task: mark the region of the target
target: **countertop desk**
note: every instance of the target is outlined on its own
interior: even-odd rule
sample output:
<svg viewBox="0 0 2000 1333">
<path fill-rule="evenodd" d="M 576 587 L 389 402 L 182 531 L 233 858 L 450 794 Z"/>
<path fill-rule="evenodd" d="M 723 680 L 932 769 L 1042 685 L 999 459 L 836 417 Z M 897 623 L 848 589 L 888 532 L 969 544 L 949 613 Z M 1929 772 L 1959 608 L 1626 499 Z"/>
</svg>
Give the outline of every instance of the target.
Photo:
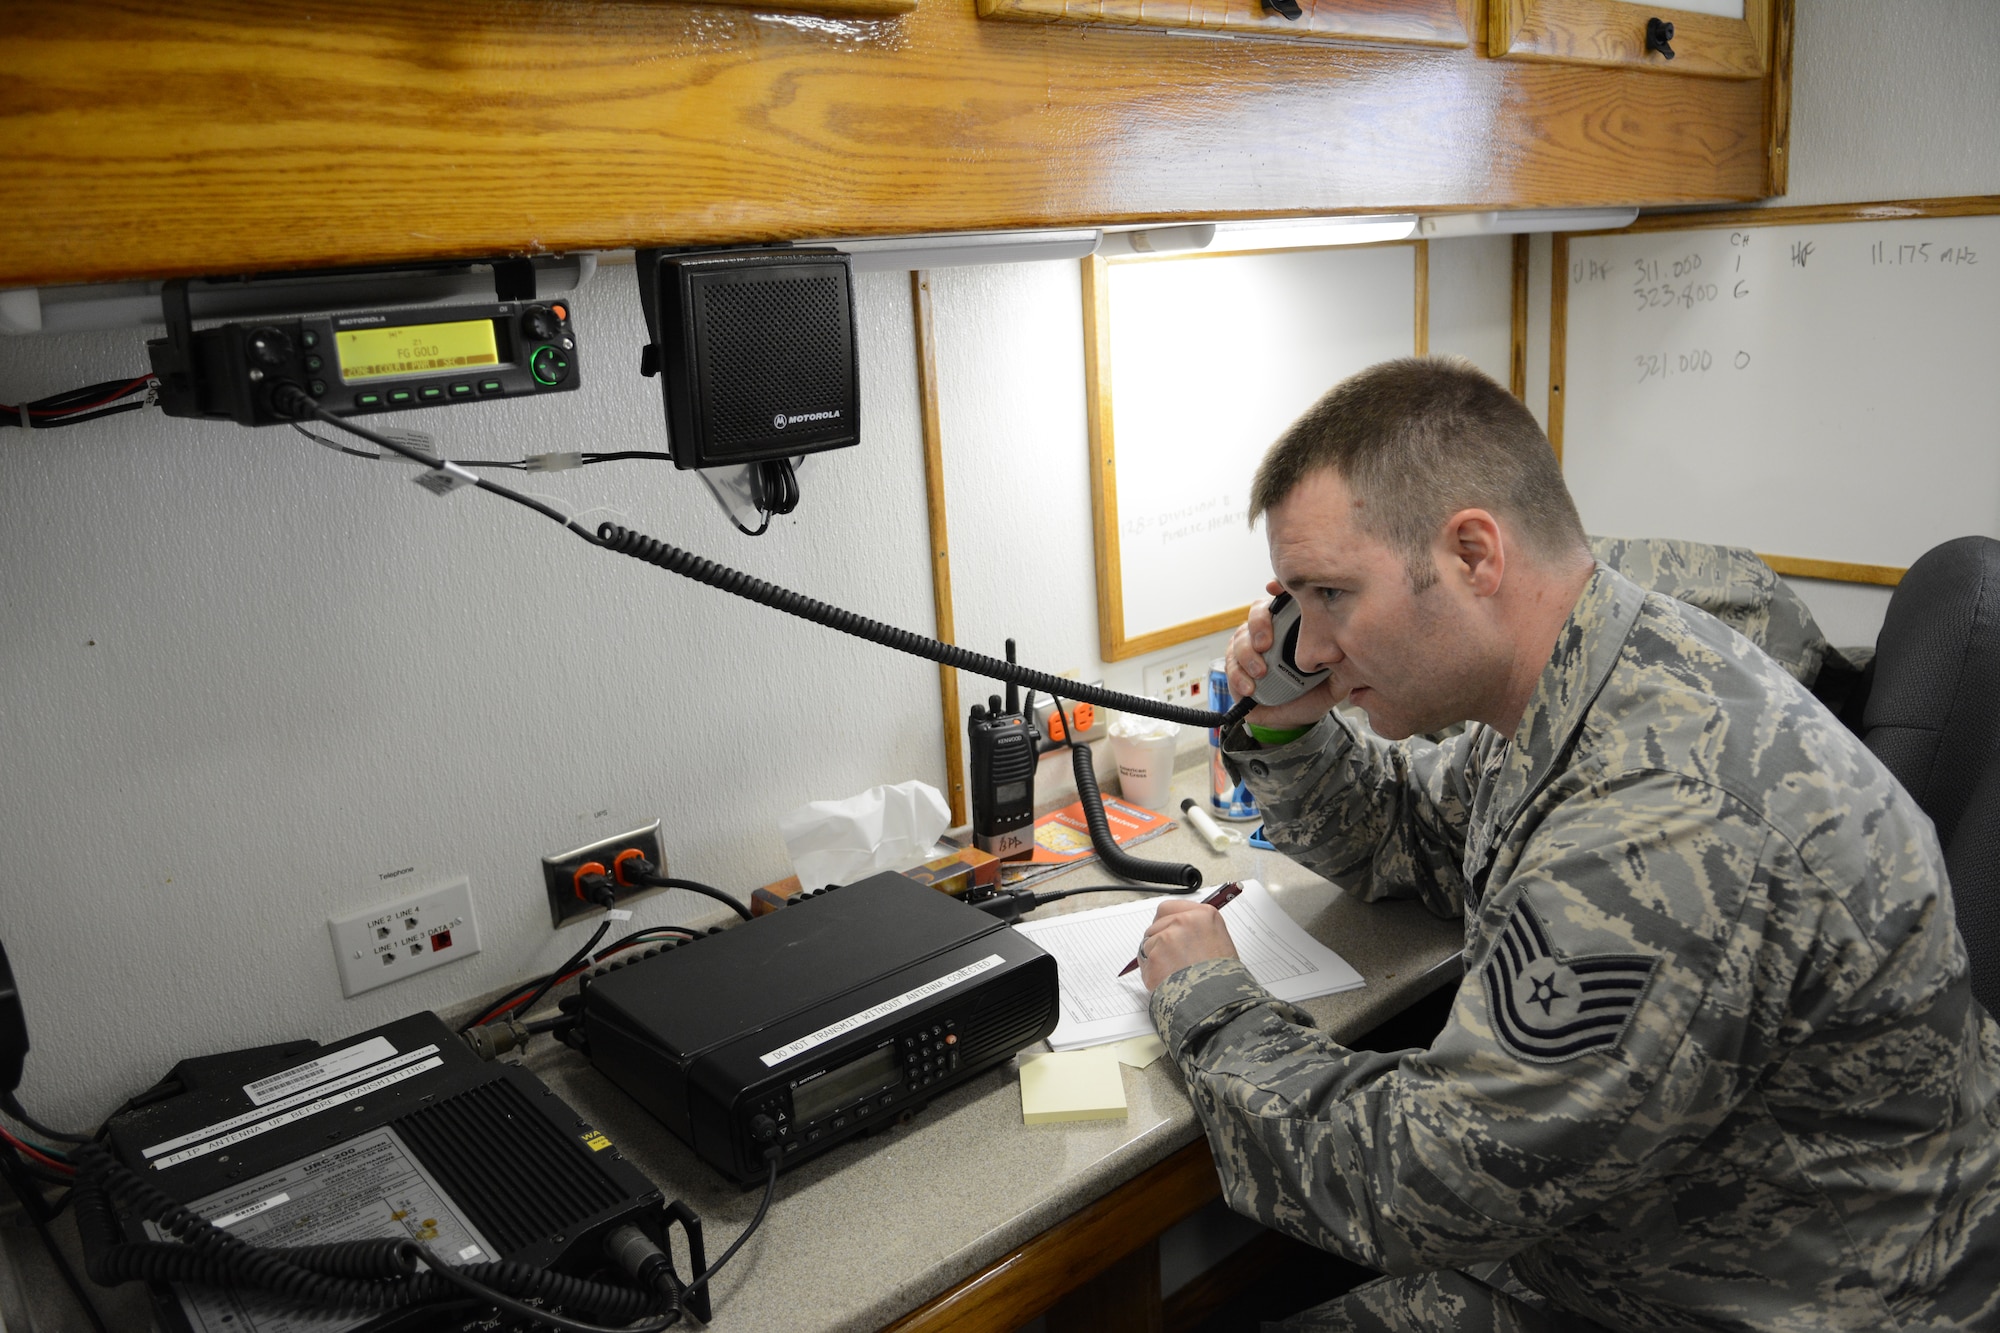
<svg viewBox="0 0 2000 1333">
<path fill-rule="evenodd" d="M 1156 1237 L 1218 1194 L 1212 1160 L 1176 1069 L 1164 1058 L 1143 1070 L 1122 1068 L 1129 1109 L 1126 1119 L 1024 1127 L 1013 1060 L 943 1094 L 902 1122 L 784 1173 L 765 1224 L 713 1283 L 715 1333 L 1007 1333 L 1066 1298 L 1101 1301 L 1099 1328 L 1138 1327 L 1120 1313 L 1149 1286 L 1157 1313 Z M 1189 860 L 1212 886 L 1234 878 L 1259 878 L 1288 912 L 1360 970 L 1366 986 L 1303 1005 L 1336 1039 L 1357 1037 L 1458 976 L 1462 925 L 1434 918 L 1413 901 L 1365 905 L 1280 855 L 1241 847 L 1217 854 L 1179 823 L 1135 850 L 1150 859 Z M 720 1253 L 750 1219 L 761 1193 L 729 1186 L 572 1051 L 542 1040 L 527 1064 L 659 1185 L 700 1213 L 710 1256 Z M 51 1272 L 33 1275 L 34 1302 L 52 1329 L 87 1328 Z M 93 1293 L 119 1330 L 145 1327 L 139 1290 Z M 1178 775 L 1179 795 L 1205 795 L 1204 765 Z M 1122 900 L 1109 894 L 1067 900 L 1042 911 L 1079 910 Z M 41 1258 L 29 1232 L 8 1249 L 25 1268 Z M 1053 883 L 1089 883 L 1103 871 L 1085 865 Z"/>
</svg>

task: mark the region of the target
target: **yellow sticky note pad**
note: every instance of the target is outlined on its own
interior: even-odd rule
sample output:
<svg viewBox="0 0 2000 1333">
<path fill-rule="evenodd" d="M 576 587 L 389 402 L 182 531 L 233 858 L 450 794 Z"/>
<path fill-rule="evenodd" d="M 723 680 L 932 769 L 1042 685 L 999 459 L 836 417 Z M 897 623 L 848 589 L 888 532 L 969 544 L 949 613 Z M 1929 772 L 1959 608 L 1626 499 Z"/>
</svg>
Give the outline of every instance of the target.
<svg viewBox="0 0 2000 1333">
<path fill-rule="evenodd" d="M 1023 1119 L 1027 1125 L 1067 1121 L 1123 1118 L 1127 1112 L 1120 1064 L 1112 1046 L 1099 1047 L 1044 1055 L 1022 1064 L 1020 1072 Z"/>
</svg>

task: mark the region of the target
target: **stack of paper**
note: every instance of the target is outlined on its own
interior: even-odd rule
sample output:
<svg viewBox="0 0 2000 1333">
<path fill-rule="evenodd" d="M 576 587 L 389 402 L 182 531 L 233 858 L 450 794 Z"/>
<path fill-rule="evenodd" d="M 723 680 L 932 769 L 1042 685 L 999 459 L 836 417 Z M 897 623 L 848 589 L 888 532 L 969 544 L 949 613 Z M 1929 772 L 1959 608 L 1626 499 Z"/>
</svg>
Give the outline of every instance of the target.
<svg viewBox="0 0 2000 1333">
<path fill-rule="evenodd" d="M 1022 924 L 1016 926 L 1059 961 L 1060 1021 L 1048 1041 L 1054 1051 L 1066 1051 L 1152 1033 L 1147 993 L 1136 970 L 1122 977 L 1117 974 L 1134 956 L 1146 928 L 1156 916 L 1158 899 L 1147 899 Z M 1245 880 L 1239 897 L 1221 909 L 1232 938 L 1249 973 L 1277 998 L 1295 1002 L 1362 986 L 1362 978 L 1346 961 L 1314 939 L 1282 910 L 1257 880 Z"/>
</svg>

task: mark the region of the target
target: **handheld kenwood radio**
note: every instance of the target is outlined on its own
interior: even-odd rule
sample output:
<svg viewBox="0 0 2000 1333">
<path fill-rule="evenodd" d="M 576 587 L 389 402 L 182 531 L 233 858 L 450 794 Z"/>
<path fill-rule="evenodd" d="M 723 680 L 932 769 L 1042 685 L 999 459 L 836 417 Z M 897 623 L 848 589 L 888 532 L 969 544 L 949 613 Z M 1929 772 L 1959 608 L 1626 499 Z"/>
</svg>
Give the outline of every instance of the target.
<svg viewBox="0 0 2000 1333">
<path fill-rule="evenodd" d="M 579 382 L 576 339 L 567 301 L 503 301 L 467 306 L 362 311 L 230 323 L 196 332 L 191 328 L 185 288 L 171 285 L 162 293 L 169 336 L 147 343 L 163 409 L 170 416 L 230 419 L 249 426 L 295 421 L 273 403 L 281 385 L 296 385 L 329 412 L 345 416 L 574 390 Z"/>
<path fill-rule="evenodd" d="M 975 704 L 970 710 L 968 728 L 975 847 L 1002 860 L 1023 859 L 1033 854 L 1034 786 L 1040 734 L 1019 708 L 1017 686 L 1007 683 L 1004 709 L 1000 695 L 991 696 L 986 707 Z M 1006 645 L 1007 662 L 1015 661 L 1015 643 L 1010 638 Z"/>
</svg>

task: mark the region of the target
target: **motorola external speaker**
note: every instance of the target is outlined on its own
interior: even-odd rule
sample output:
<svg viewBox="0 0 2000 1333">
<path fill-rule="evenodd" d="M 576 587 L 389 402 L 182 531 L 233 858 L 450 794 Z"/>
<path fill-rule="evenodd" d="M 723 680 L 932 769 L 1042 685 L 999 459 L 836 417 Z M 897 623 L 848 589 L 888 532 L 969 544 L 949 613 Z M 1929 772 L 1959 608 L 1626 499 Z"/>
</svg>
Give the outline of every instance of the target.
<svg viewBox="0 0 2000 1333">
<path fill-rule="evenodd" d="M 642 302 L 653 341 L 641 370 L 660 373 L 673 462 L 682 470 L 784 459 L 854 445 L 859 439 L 859 382 L 850 260 L 839 252 L 765 250 L 674 254 L 643 250 L 638 257 Z"/>
</svg>

